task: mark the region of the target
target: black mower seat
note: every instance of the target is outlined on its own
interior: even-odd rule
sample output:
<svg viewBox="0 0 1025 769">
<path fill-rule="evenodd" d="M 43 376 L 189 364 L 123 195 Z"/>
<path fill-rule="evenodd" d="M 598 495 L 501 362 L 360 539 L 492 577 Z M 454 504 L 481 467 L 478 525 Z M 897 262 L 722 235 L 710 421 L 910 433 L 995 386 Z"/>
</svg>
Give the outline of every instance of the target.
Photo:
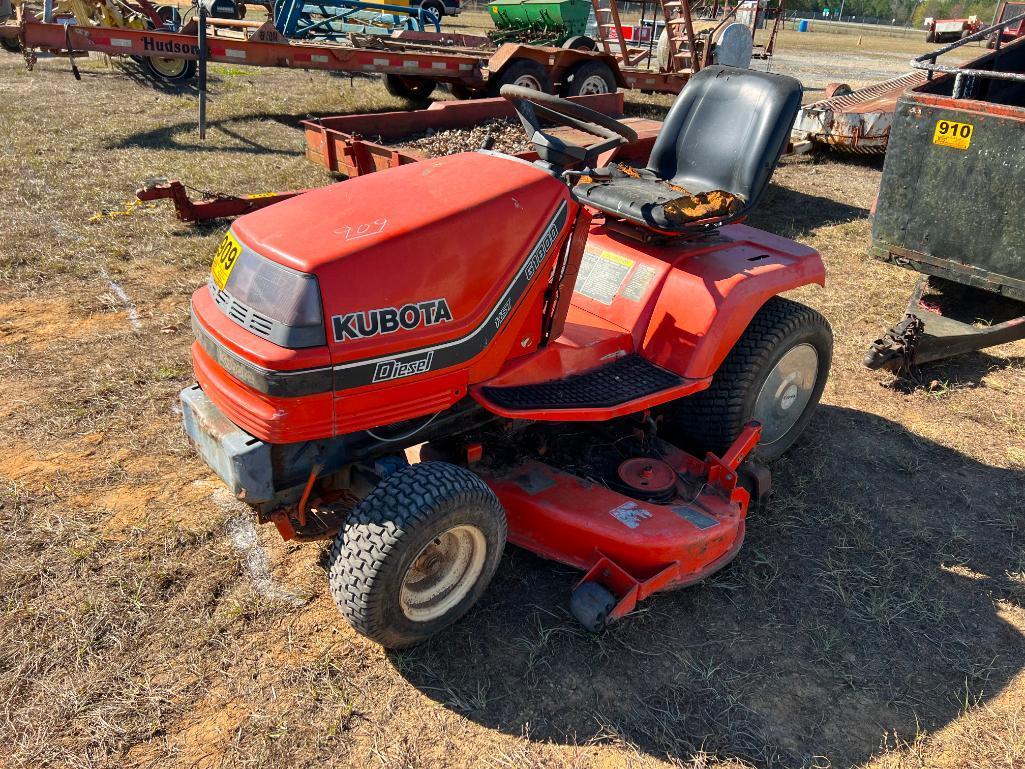
<svg viewBox="0 0 1025 769">
<path fill-rule="evenodd" d="M 646 169 L 637 169 L 637 178 L 614 166 L 589 173 L 594 183 L 578 184 L 572 192 L 579 202 L 639 225 L 665 232 L 683 232 L 743 217 L 760 198 L 785 147 L 802 100 L 802 85 L 792 77 L 719 65 L 705 67 L 689 80 L 670 110 L 652 150 Z M 667 186 L 668 182 L 693 194 L 720 190 L 736 196 L 741 204 L 713 222 L 682 222 L 666 210 L 665 203 L 680 197 L 682 193 Z"/>
</svg>

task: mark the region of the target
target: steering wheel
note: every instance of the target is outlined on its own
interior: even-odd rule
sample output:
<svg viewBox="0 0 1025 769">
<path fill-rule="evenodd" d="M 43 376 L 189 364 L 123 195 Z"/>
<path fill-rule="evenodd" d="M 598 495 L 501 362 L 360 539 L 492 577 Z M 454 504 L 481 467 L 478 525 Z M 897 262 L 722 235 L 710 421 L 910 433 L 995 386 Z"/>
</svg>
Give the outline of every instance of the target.
<svg viewBox="0 0 1025 769">
<path fill-rule="evenodd" d="M 499 94 L 512 102 L 530 140 L 535 146 L 541 159 L 557 166 L 564 167 L 578 164 L 591 165 L 604 152 L 614 147 L 636 141 L 638 137 L 635 131 L 618 120 L 574 102 L 525 87 L 508 84 L 501 87 Z M 585 148 L 579 145 L 548 134 L 543 130 L 539 118 L 584 132 L 603 141 Z"/>
</svg>

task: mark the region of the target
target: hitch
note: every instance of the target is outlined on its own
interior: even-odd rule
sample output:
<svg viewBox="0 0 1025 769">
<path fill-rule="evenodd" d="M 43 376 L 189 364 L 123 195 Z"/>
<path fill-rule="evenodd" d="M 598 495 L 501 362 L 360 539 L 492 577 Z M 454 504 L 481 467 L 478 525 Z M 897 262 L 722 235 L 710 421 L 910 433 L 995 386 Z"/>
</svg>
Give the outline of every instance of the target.
<svg viewBox="0 0 1025 769">
<path fill-rule="evenodd" d="M 181 181 L 158 178 L 146 180 L 136 194 L 139 201 L 151 201 L 163 199 L 170 199 L 174 205 L 179 221 L 200 223 L 222 218 L 240 216 L 301 194 L 307 190 L 262 193 L 240 196 L 206 193 L 207 197 L 194 201 L 189 198 L 186 186 Z"/>
</svg>

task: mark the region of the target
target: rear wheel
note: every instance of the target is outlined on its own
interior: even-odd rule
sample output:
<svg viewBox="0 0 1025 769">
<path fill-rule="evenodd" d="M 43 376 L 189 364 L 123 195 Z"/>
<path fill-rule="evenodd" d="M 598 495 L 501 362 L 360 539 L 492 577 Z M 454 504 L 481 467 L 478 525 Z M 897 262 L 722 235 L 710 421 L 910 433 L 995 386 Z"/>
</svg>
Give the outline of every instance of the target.
<svg viewBox="0 0 1025 769">
<path fill-rule="evenodd" d="M 159 57 L 147 57 L 140 60 L 145 71 L 155 79 L 174 84 L 180 84 L 192 80 L 196 73 L 197 62 L 189 60 Z"/>
<path fill-rule="evenodd" d="M 820 313 L 804 305 L 775 296 L 761 308 L 715 374 L 710 388 L 674 403 L 669 419 L 689 447 L 702 451 L 724 452 L 738 436 L 747 422 L 757 419 L 762 425 L 762 439 L 755 452 L 759 459 L 770 461 L 782 455 L 803 432 L 819 400 L 827 379 L 832 355 L 832 334 L 828 323 Z"/>
<path fill-rule="evenodd" d="M 506 540 L 506 517 L 497 497 L 479 478 L 467 470 L 444 462 L 424 462 L 401 470 L 386 478 L 360 503 L 342 527 L 329 554 L 329 577 L 332 596 L 347 621 L 360 633 L 388 648 L 404 648 L 421 642 L 455 622 L 478 600 L 496 571 Z"/>
<path fill-rule="evenodd" d="M 426 100 L 435 90 L 436 84 L 434 80 L 413 76 L 403 76 L 388 74 L 385 78 L 385 86 L 388 93 L 396 97 L 415 101 Z"/>
<path fill-rule="evenodd" d="M 589 61 L 581 62 L 573 67 L 562 90 L 564 97 L 612 93 L 616 92 L 616 84 L 615 77 L 610 67 L 602 61 Z"/>
<path fill-rule="evenodd" d="M 553 88 L 551 79 L 546 69 L 538 63 L 529 59 L 513 59 L 508 64 L 497 76 L 488 81 L 488 91 L 491 96 L 500 96 L 500 90 L 503 85 L 510 84 L 552 94 Z"/>
<path fill-rule="evenodd" d="M 21 46 L 19 40 L 11 38 L 4 38 L 0 37 L 0 47 L 11 53 L 17 53 L 21 52 Z"/>
</svg>

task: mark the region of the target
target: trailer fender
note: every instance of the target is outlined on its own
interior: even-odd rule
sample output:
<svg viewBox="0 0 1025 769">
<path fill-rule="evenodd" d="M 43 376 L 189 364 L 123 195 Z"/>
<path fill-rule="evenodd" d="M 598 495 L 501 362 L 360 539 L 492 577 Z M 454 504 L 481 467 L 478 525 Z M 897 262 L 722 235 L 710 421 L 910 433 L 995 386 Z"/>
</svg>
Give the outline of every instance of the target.
<svg viewBox="0 0 1025 769">
<path fill-rule="evenodd" d="M 629 87 L 615 58 L 603 52 L 592 52 L 576 49 L 530 46 L 514 43 L 505 43 L 488 60 L 487 69 L 489 78 L 498 77 L 515 59 L 527 59 L 538 63 L 547 70 L 553 83 L 564 82 L 569 70 L 581 61 L 588 60 L 597 60 L 607 65 L 612 71 L 618 87 L 623 88 Z"/>
<path fill-rule="evenodd" d="M 641 344 L 642 354 L 654 363 L 690 379 L 708 379 L 715 373 L 763 305 L 772 297 L 805 285 L 825 285 L 825 268 L 820 255 L 815 250 L 742 225 L 735 225 L 731 229 L 742 227 L 753 235 L 750 239 L 685 260 L 667 274 Z"/>
</svg>

